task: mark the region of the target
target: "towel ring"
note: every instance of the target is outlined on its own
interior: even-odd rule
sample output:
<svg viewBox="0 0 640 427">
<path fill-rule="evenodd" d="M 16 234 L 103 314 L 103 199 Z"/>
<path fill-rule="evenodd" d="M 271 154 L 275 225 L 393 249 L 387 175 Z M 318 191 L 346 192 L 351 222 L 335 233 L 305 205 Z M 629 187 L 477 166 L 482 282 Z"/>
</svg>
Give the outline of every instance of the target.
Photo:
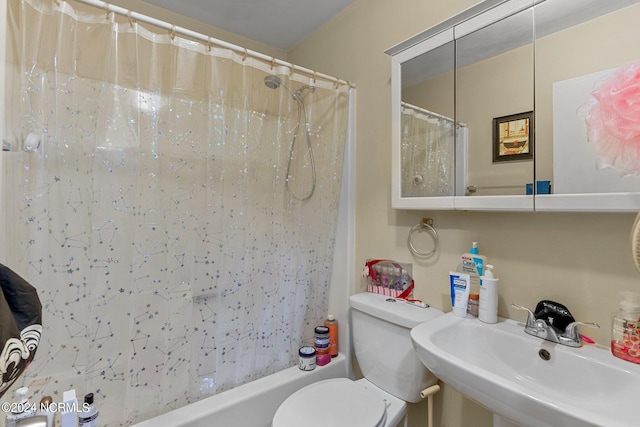
<svg viewBox="0 0 640 427">
<path fill-rule="evenodd" d="M 408 237 L 407 242 L 410 249 L 412 253 L 418 256 L 426 258 L 433 256 L 436 252 L 438 248 L 439 241 L 437 232 L 433 227 L 433 220 L 430 218 L 422 218 L 421 222 L 411 227 Z M 434 249 L 428 252 L 421 252 L 416 249 L 413 243 L 412 238 L 413 234 L 420 231 L 426 231 L 432 237 L 434 244 Z"/>
</svg>

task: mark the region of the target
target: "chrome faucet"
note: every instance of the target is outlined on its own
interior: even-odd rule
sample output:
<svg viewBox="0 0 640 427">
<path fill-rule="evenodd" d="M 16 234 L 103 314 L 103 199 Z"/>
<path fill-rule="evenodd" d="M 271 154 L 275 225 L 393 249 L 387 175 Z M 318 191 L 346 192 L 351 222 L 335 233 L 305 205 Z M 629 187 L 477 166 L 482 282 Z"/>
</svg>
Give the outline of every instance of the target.
<svg viewBox="0 0 640 427">
<path fill-rule="evenodd" d="M 590 327 L 599 328 L 598 323 L 582 322 L 575 321 L 567 325 L 564 331 L 560 332 L 554 326 L 549 324 L 545 319 L 537 318 L 531 310 L 526 307 L 512 303 L 511 307 L 528 312 L 527 319 L 524 330 L 528 334 L 553 342 L 572 347 L 581 347 L 582 341 L 578 328 L 579 325 Z"/>
</svg>

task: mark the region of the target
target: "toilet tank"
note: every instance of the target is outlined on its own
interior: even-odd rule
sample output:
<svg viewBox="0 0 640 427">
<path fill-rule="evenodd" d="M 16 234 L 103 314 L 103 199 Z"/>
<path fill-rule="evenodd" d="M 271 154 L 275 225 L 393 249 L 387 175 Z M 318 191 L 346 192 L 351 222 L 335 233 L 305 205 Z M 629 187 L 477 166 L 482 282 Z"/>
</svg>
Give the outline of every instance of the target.
<svg viewBox="0 0 640 427">
<path fill-rule="evenodd" d="M 413 346 L 410 335 L 410 330 L 419 324 L 433 319 L 444 314 L 439 310 L 432 308 L 422 308 L 385 296 L 368 292 L 364 292 L 350 297 L 352 333 L 356 358 L 364 377 L 381 389 L 407 402 L 420 402 L 420 391 L 436 383 L 437 379 L 419 360 Z"/>
</svg>

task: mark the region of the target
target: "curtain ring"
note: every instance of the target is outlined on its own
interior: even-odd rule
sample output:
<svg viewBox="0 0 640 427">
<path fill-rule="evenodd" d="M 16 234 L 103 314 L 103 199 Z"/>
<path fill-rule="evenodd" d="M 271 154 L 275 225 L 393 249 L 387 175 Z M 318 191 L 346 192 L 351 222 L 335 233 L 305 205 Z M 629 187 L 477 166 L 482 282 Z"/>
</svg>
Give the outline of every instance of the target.
<svg viewBox="0 0 640 427">
<path fill-rule="evenodd" d="M 275 59 L 273 56 L 271 59 L 271 69 L 272 71 L 275 65 Z"/>
<path fill-rule="evenodd" d="M 207 42 L 207 48 L 208 52 L 211 52 L 212 48 L 212 44 L 211 37 L 208 37 Z"/>
<path fill-rule="evenodd" d="M 315 70 L 313 76 L 313 82 L 315 86 L 317 78 L 317 73 Z"/>
<path fill-rule="evenodd" d="M 336 91 L 339 87 L 340 83 L 340 79 L 336 77 L 335 83 L 334 83 Z"/>
<path fill-rule="evenodd" d="M 291 79 L 293 75 L 294 71 L 294 65 L 292 64 L 290 64 L 289 71 L 289 79 Z"/>
<path fill-rule="evenodd" d="M 54 4 L 59 7 L 61 6 L 59 1 L 57 0 L 53 0 Z"/>
<path fill-rule="evenodd" d="M 242 59 L 243 63 L 247 58 L 248 56 L 248 52 L 246 46 L 244 49 L 244 55 Z"/>
<path fill-rule="evenodd" d="M 106 3 L 104 4 L 105 14 L 105 19 L 108 20 L 109 20 L 111 12 L 108 3 Z"/>
<path fill-rule="evenodd" d="M 129 10 L 128 9 L 127 14 L 128 21 L 131 27 L 133 28 L 135 21 L 132 17 L 131 10 Z"/>
<path fill-rule="evenodd" d="M 171 28 L 170 36 L 172 40 L 175 39 L 176 33 L 176 26 L 174 25 L 172 25 Z"/>
<path fill-rule="evenodd" d="M 438 248 L 439 241 L 437 232 L 433 227 L 433 220 L 430 218 L 422 218 L 421 222 L 411 227 L 408 237 L 407 242 L 411 252 L 417 256 L 427 258 L 433 256 L 436 252 Z M 419 231 L 427 231 L 432 238 L 434 243 L 434 249 L 428 252 L 421 252 L 416 249 L 412 241 L 412 235 Z"/>
</svg>

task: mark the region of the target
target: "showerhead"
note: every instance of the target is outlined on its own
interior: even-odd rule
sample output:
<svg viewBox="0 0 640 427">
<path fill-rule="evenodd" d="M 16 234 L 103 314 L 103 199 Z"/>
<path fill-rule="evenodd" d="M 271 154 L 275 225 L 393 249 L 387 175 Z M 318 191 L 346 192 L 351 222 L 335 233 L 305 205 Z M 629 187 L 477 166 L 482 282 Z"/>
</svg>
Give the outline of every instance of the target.
<svg viewBox="0 0 640 427">
<path fill-rule="evenodd" d="M 264 82 L 267 87 L 271 89 L 276 89 L 282 86 L 290 93 L 293 99 L 297 101 L 302 102 L 303 98 L 303 91 L 307 90 L 312 93 L 315 91 L 315 86 L 304 85 L 300 88 L 294 92 L 284 83 L 281 79 L 274 75 L 268 75 L 264 77 Z"/>
<path fill-rule="evenodd" d="M 264 82 L 267 87 L 271 89 L 275 89 L 279 88 L 283 81 L 276 76 L 274 75 L 268 75 L 264 78 Z"/>
</svg>

